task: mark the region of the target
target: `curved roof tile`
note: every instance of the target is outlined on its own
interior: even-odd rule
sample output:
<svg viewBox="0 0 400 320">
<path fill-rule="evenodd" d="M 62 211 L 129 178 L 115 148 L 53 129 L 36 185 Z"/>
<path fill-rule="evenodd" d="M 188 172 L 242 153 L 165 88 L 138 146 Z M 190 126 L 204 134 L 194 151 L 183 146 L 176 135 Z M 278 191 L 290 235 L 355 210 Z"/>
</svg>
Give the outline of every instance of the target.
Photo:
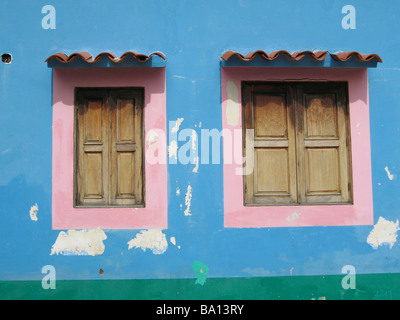
<svg viewBox="0 0 400 320">
<path fill-rule="evenodd" d="M 245 61 L 249 61 L 253 59 L 258 53 L 263 59 L 271 61 L 277 58 L 281 55 L 284 55 L 291 60 L 298 61 L 302 59 L 306 56 L 308 56 L 315 60 L 321 61 L 325 59 L 328 54 L 336 61 L 347 61 L 353 57 L 360 61 L 365 62 L 370 60 L 375 59 L 379 62 L 383 62 L 379 55 L 375 54 L 361 54 L 355 51 L 349 52 L 343 52 L 332 54 L 327 51 L 297 51 L 292 54 L 285 50 L 274 51 L 269 54 L 262 50 L 259 50 L 248 53 L 245 56 L 237 52 L 231 51 L 226 51 L 221 57 L 222 60 L 228 61 L 232 56 L 236 56 Z"/>
<path fill-rule="evenodd" d="M 369 61 L 373 59 L 375 59 L 379 62 L 382 62 L 382 60 L 379 55 L 375 54 L 361 54 L 355 51 L 351 51 L 353 52 L 342 52 L 335 54 L 331 54 L 332 58 L 337 61 L 346 61 L 350 59 L 350 58 L 354 56 L 357 59 L 361 61 Z"/>
<path fill-rule="evenodd" d="M 51 61 L 49 60 L 55 59 L 63 63 L 70 63 L 78 56 L 83 60 L 88 63 L 93 63 L 99 60 L 102 56 L 106 56 L 110 61 L 117 63 L 123 61 L 126 57 L 130 56 L 140 62 L 144 62 L 150 59 L 154 54 L 160 57 L 164 60 L 166 60 L 165 56 L 160 52 L 156 52 L 149 55 L 149 56 L 132 51 L 128 51 L 121 55 L 121 57 L 116 56 L 113 52 L 108 51 L 99 53 L 95 58 L 90 53 L 85 51 L 78 52 L 73 53 L 68 56 L 65 54 L 60 52 L 52 55 L 48 57 L 45 62 Z"/>
</svg>

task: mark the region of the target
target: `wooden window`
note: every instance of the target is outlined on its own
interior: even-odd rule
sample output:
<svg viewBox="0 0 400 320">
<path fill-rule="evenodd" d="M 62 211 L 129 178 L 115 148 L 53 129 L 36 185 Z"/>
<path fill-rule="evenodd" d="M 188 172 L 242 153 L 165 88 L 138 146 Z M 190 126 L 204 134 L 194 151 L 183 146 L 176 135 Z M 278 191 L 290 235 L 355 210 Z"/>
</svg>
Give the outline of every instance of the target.
<svg viewBox="0 0 400 320">
<path fill-rule="evenodd" d="M 74 191 L 75 197 L 74 202 L 75 206 L 92 207 L 127 207 L 144 206 L 143 163 L 143 101 L 144 93 L 142 88 L 76 88 L 75 137 L 75 168 Z"/>
<path fill-rule="evenodd" d="M 343 82 L 243 82 L 242 87 L 244 137 L 247 129 L 254 129 L 254 141 L 244 140 L 244 155 L 252 142 L 254 165 L 253 172 L 244 176 L 244 205 L 276 205 L 343 204 L 352 202 L 350 140 L 347 84 Z"/>
</svg>

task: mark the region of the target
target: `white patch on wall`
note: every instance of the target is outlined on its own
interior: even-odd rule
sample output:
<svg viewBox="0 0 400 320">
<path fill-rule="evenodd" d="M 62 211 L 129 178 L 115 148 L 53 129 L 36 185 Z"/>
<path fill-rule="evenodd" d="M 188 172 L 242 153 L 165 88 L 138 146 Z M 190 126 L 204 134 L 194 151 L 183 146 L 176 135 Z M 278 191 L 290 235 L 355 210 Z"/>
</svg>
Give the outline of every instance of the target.
<svg viewBox="0 0 400 320">
<path fill-rule="evenodd" d="M 195 166 L 192 171 L 192 172 L 196 173 L 198 172 L 199 164 L 199 158 L 198 155 L 195 159 Z"/>
<path fill-rule="evenodd" d="M 394 175 L 390 173 L 390 172 L 387 166 L 386 165 L 385 170 L 386 172 L 389 180 L 393 180 L 394 179 Z"/>
<path fill-rule="evenodd" d="M 293 222 L 297 220 L 298 218 L 299 220 L 300 214 L 295 211 L 293 213 L 286 217 L 286 220 L 289 222 Z"/>
<path fill-rule="evenodd" d="M 191 144 L 193 152 L 194 155 L 196 151 L 197 139 L 197 134 L 195 130 L 192 130 L 191 143 L 193 144 Z"/>
<path fill-rule="evenodd" d="M 228 125 L 237 126 L 239 122 L 240 107 L 239 104 L 238 88 L 233 81 L 227 81 L 227 87 L 226 85 L 227 94 L 227 98 L 226 117 Z"/>
<path fill-rule="evenodd" d="M 397 219 L 395 223 L 387 220 L 382 217 L 380 217 L 377 223 L 372 230 L 369 235 L 367 239 L 367 243 L 371 245 L 375 249 L 384 244 L 388 244 L 392 248 L 394 244 L 397 240 L 397 231 L 399 230 L 398 225 L 399 227 L 399 222 Z"/>
<path fill-rule="evenodd" d="M 150 229 L 148 230 L 143 230 L 139 233 L 133 239 L 128 242 L 128 250 L 135 248 L 140 248 L 144 251 L 148 249 L 152 250 L 153 254 L 160 254 L 164 253 L 167 249 L 168 245 L 165 234 L 163 234 L 161 229 Z"/>
<path fill-rule="evenodd" d="M 154 130 L 150 130 L 147 135 L 148 143 L 149 146 L 153 143 L 157 142 L 159 138 L 159 137 L 158 133 Z"/>
<path fill-rule="evenodd" d="M 175 157 L 173 158 L 177 159 L 177 155 L 178 145 L 176 140 L 172 140 L 170 143 L 170 145 L 168 147 L 168 151 L 169 157 Z"/>
<path fill-rule="evenodd" d="M 170 237 L 170 241 L 175 247 L 176 245 L 176 238 L 174 237 Z M 180 249 L 180 247 L 178 244 L 177 248 Z"/>
<path fill-rule="evenodd" d="M 180 194 L 180 189 L 178 186 L 176 189 L 176 195 L 179 196 Z"/>
<path fill-rule="evenodd" d="M 172 129 L 171 127 L 171 132 L 174 133 L 174 132 L 178 132 L 180 126 L 184 119 L 185 118 L 178 118 L 176 121 L 175 125 Z"/>
<path fill-rule="evenodd" d="M 30 212 L 29 212 L 31 220 L 34 221 L 38 221 L 37 215 L 38 209 L 39 211 L 37 203 L 30 208 Z"/>
<path fill-rule="evenodd" d="M 102 229 L 98 228 L 99 229 L 79 230 L 68 230 L 67 232 L 61 231 L 58 236 L 55 243 L 52 247 L 50 255 L 56 254 L 71 255 L 89 255 L 94 256 L 103 254 L 105 247 L 103 241 L 108 238 Z"/>
<path fill-rule="evenodd" d="M 185 216 L 189 216 L 191 215 L 190 211 L 192 195 L 192 187 L 189 185 L 188 185 L 186 194 L 185 195 L 185 202 L 186 208 L 184 212 Z"/>
</svg>

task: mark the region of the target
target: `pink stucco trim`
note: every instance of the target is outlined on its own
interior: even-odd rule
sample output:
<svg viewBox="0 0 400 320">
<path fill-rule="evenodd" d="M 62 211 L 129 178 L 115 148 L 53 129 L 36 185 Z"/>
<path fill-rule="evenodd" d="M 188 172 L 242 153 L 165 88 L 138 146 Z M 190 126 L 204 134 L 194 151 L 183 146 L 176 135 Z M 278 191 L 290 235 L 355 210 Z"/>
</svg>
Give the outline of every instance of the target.
<svg viewBox="0 0 400 320">
<path fill-rule="evenodd" d="M 366 69 L 350 68 L 301 68 L 241 67 L 221 67 L 221 73 L 222 119 L 223 129 L 241 129 L 241 112 L 237 126 L 229 125 L 226 117 L 227 99 L 227 82 L 231 81 L 236 85 L 239 95 L 238 99 L 241 109 L 241 81 L 282 81 L 286 80 L 311 81 L 348 81 L 349 89 L 351 140 L 353 180 L 353 193 L 354 203 L 350 205 L 340 205 L 284 206 L 243 206 L 243 176 L 235 174 L 235 170 L 241 166 L 234 163 L 224 165 L 224 227 L 280 227 L 303 226 L 335 226 L 358 225 L 373 225 L 373 210 L 371 164 L 369 114 L 368 89 L 368 77 Z"/>
<path fill-rule="evenodd" d="M 74 87 L 144 87 L 145 93 L 144 129 L 146 134 L 150 129 L 159 129 L 166 133 L 166 101 L 165 68 L 87 68 L 60 68 L 53 71 L 53 137 L 52 180 L 52 229 L 79 229 L 86 228 L 122 229 L 167 228 L 167 167 L 165 161 L 154 164 L 145 161 L 145 208 L 73 208 L 73 183 L 74 109 Z M 144 142 L 145 151 L 148 147 L 147 141 Z M 159 139 L 165 139 L 162 135 Z M 166 144 L 166 140 L 160 142 Z"/>
</svg>

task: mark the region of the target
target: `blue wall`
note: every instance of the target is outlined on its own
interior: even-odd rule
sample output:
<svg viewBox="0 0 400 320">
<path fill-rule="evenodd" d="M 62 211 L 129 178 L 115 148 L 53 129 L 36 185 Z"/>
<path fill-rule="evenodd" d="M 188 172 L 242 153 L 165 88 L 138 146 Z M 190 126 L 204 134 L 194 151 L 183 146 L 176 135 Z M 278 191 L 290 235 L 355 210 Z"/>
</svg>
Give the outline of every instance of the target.
<svg viewBox="0 0 400 320">
<path fill-rule="evenodd" d="M 181 128 L 195 128 L 201 120 L 202 128 L 221 130 L 220 57 L 224 51 L 231 50 L 243 53 L 261 49 L 267 52 L 282 49 L 292 52 L 301 50 L 356 51 L 363 53 L 378 53 L 385 62 L 368 71 L 370 103 L 374 222 L 381 216 L 394 222 L 399 218 L 398 206 L 400 191 L 398 180 L 400 141 L 400 106 L 399 100 L 400 70 L 398 62 L 400 24 L 395 13 L 400 12 L 400 1 L 336 1 L 194 0 L 103 1 L 42 1 L 2 0 L 0 4 L 0 53 L 12 53 L 12 64 L 0 64 L 0 280 L 42 279 L 41 267 L 51 264 L 57 269 L 57 279 L 138 278 L 180 278 L 193 277 L 192 262 L 198 260 L 209 266 L 209 277 L 264 276 L 287 276 L 292 268 L 293 275 L 311 275 L 340 274 L 343 265 L 353 265 L 358 273 L 379 273 L 400 272 L 400 245 L 373 248 L 365 241 L 374 226 L 240 229 L 223 229 L 223 202 L 222 165 L 202 165 L 197 174 L 192 173 L 193 165 L 168 165 L 169 227 L 164 232 L 168 239 L 174 235 L 180 248 L 170 244 L 165 254 L 156 255 L 147 250 L 128 250 L 127 242 L 140 230 L 106 230 L 105 252 L 98 256 L 74 256 L 50 255 L 50 250 L 60 232 L 51 229 L 52 123 L 52 72 L 43 61 L 56 52 L 70 53 L 87 50 L 94 55 L 109 50 L 119 55 L 129 50 L 147 54 L 160 50 L 167 58 L 166 76 L 167 86 L 167 121 L 185 118 Z M 341 25 L 343 6 L 349 4 L 356 8 L 357 26 L 355 30 L 344 30 Z M 45 30 L 41 28 L 42 7 L 49 4 L 56 8 L 56 30 Z M 188 182 L 192 187 L 191 216 L 186 217 L 180 207 Z M 28 210 L 36 203 L 39 207 L 38 222 L 31 221 Z M 389 180 L 385 171 L 387 165 L 395 179 Z M 176 186 L 181 188 L 181 197 L 175 195 Z M 97 272 L 101 267 L 106 273 L 102 276 Z"/>
</svg>

